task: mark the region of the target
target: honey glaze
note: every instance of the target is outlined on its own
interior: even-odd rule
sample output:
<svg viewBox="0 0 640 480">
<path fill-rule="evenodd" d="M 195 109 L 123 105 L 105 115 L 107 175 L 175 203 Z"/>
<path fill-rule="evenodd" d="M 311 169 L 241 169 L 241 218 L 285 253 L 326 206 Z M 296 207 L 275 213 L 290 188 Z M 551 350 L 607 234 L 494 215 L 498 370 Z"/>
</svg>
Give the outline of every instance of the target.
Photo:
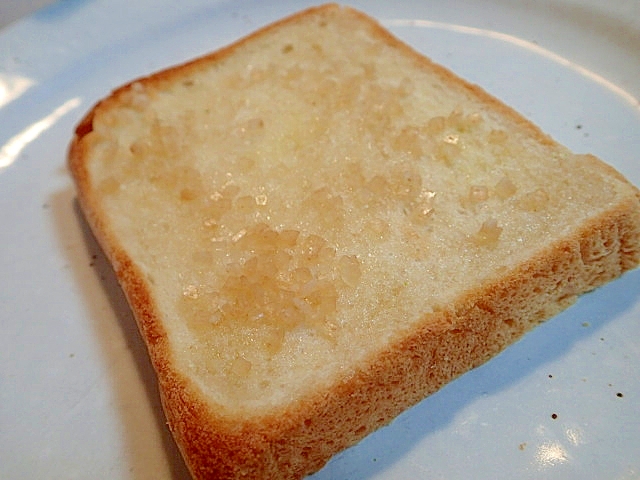
<svg viewBox="0 0 640 480">
<path fill-rule="evenodd" d="M 147 109 L 143 97 L 131 103 L 131 111 L 143 111 L 144 129 L 115 147 L 119 155 L 105 151 L 122 175 L 104 180 L 99 188 L 124 205 L 135 203 L 163 216 L 141 246 L 151 260 L 167 258 L 173 299 L 177 299 L 176 314 L 189 333 L 183 337 L 203 378 L 213 375 L 259 378 L 267 364 L 285 366 L 294 364 L 314 349 L 321 351 L 343 344 L 353 333 L 366 342 L 372 334 L 382 338 L 397 324 L 412 322 L 405 312 L 428 310 L 430 298 L 444 295 L 448 274 L 439 260 L 455 244 L 462 255 L 473 259 L 478 249 L 496 251 L 510 233 L 499 212 L 513 207 L 535 212 L 545 207 L 540 194 L 520 203 L 520 180 L 501 164 L 516 151 L 512 140 L 480 114 L 448 104 L 429 113 L 413 106 L 420 79 L 395 78 L 395 71 L 373 73 L 375 66 L 344 59 L 326 64 L 322 73 L 293 61 L 279 69 L 257 62 L 232 82 L 243 95 L 216 95 L 202 103 L 201 86 L 209 83 L 207 78 L 195 78 L 176 106 L 169 95 L 161 97 L 162 108 Z M 427 291 L 419 287 L 424 277 L 436 279 L 440 288 Z M 282 48 L 282 53 L 292 57 L 302 46 Z M 334 81 L 345 68 L 353 81 Z M 263 95 L 265 79 L 269 79 L 269 95 Z M 406 272 L 395 271 L 398 264 L 409 265 Z M 388 81 L 371 81 L 386 76 Z M 478 154 L 488 149 L 492 155 Z"/>
<path fill-rule="evenodd" d="M 217 170 L 202 168 L 199 172 L 180 164 L 182 157 L 174 157 L 173 163 L 164 163 L 149 180 L 156 194 L 179 200 L 177 214 L 188 225 L 190 253 L 177 291 L 178 311 L 193 336 L 193 342 L 203 348 L 217 344 L 220 338 L 229 338 L 237 351 L 260 350 L 259 358 L 270 358 L 281 353 L 288 336 L 303 331 L 331 345 L 337 341 L 344 321 L 341 310 L 357 292 L 365 275 L 379 260 L 368 252 L 386 250 L 397 256 L 405 255 L 416 261 L 427 260 L 434 219 L 439 213 L 439 196 L 453 193 L 431 185 L 428 167 L 434 162 L 447 171 L 450 167 L 434 155 L 440 143 L 462 148 L 468 134 L 481 125 L 480 117 L 455 110 L 448 116 L 425 122 L 421 128 L 405 129 L 387 146 L 373 151 L 372 158 L 393 154 L 385 169 L 372 169 L 370 160 L 359 154 L 361 145 L 337 162 L 317 145 L 317 151 L 306 151 L 306 161 L 293 168 L 284 168 L 263 145 L 260 150 L 216 158 Z M 501 228 L 488 222 L 470 244 L 493 247 L 498 243 Z M 211 369 L 251 373 L 251 360 L 239 355 L 218 363 Z M 471 203 L 482 203 L 489 198 L 488 187 L 470 185 Z M 155 152 L 134 149 L 136 160 L 142 164 L 153 160 Z M 260 136 L 270 139 L 272 122 L 266 119 L 259 122 Z M 511 194 L 509 182 L 501 188 Z M 175 131 L 175 135 L 185 138 L 187 133 Z M 147 145 L 159 144 L 148 139 Z"/>
<path fill-rule="evenodd" d="M 193 334 L 206 341 L 207 335 L 218 334 L 222 328 L 228 333 L 241 330 L 259 332 L 263 340 L 263 348 L 270 354 L 277 354 L 282 344 L 285 333 L 300 328 L 312 329 L 315 334 L 330 340 L 337 327 L 337 305 L 339 293 L 357 287 L 361 276 L 361 264 L 356 256 L 336 255 L 336 248 L 319 235 L 302 235 L 296 230 L 276 230 L 263 222 L 250 227 L 241 235 L 222 240 L 223 248 L 233 260 L 226 265 L 226 274 L 218 281 L 216 286 L 203 284 L 188 284 L 184 286 L 180 300 L 180 308 Z"/>
</svg>

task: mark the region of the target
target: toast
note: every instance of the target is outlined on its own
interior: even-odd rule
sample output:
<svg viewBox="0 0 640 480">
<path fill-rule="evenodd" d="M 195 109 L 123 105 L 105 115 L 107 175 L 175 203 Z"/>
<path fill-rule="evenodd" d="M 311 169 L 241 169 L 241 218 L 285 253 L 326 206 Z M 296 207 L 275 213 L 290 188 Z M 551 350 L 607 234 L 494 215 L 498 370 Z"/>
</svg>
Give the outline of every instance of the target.
<svg viewBox="0 0 640 480">
<path fill-rule="evenodd" d="M 85 217 L 109 259 L 131 307 L 155 369 L 167 422 L 194 478 L 300 478 L 321 468 L 332 455 L 354 444 L 454 378 L 490 359 L 536 325 L 572 304 L 578 296 L 636 267 L 640 259 L 640 194 L 620 173 L 593 156 L 571 153 L 509 107 L 408 47 L 363 13 L 333 4 L 308 9 L 267 27 L 219 51 L 125 85 L 94 106 L 77 127 L 69 152 L 69 164 Z"/>
</svg>

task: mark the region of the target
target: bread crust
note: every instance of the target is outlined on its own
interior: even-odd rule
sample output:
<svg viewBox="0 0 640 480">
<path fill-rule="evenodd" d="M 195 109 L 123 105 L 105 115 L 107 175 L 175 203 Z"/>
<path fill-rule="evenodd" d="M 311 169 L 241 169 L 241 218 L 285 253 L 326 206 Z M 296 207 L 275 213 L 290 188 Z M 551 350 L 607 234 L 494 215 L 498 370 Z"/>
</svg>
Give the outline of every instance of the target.
<svg viewBox="0 0 640 480">
<path fill-rule="evenodd" d="M 331 4 L 306 10 L 268 26 L 219 51 L 122 86 L 92 108 L 77 127 L 68 153 L 69 167 L 77 185 L 79 203 L 97 239 L 110 261 L 130 305 L 158 376 L 160 393 L 168 424 L 194 478 L 300 478 L 321 468 L 332 455 L 354 444 L 457 376 L 485 362 L 540 322 L 566 307 L 579 295 L 616 277 L 640 262 L 640 196 L 615 206 L 560 242 L 550 246 L 541 254 L 479 290 L 468 292 L 450 307 L 427 315 L 415 330 L 398 336 L 386 352 L 375 352 L 350 376 L 343 378 L 328 391 L 318 391 L 284 409 L 253 417 L 234 418 L 218 411 L 202 397 L 193 381 L 176 370 L 159 309 L 140 270 L 128 255 L 109 225 L 86 167 L 90 147 L 83 140 L 93 128 L 92 123 L 98 109 L 107 109 L 135 84 L 158 85 L 173 81 L 192 69 L 204 68 L 233 54 L 236 49 L 271 30 L 312 15 L 344 7 Z M 416 52 L 362 13 L 350 9 L 349 13 L 365 20 L 378 37 L 413 58 L 417 66 L 435 72 L 449 83 L 466 90 L 543 144 L 558 145 L 533 124 L 477 86 L 469 84 Z M 585 159 L 597 168 L 621 178 L 619 173 L 595 159 Z M 598 255 L 603 244 L 610 250 L 606 256 Z M 510 324 L 510 336 L 505 337 L 504 323 Z"/>
</svg>

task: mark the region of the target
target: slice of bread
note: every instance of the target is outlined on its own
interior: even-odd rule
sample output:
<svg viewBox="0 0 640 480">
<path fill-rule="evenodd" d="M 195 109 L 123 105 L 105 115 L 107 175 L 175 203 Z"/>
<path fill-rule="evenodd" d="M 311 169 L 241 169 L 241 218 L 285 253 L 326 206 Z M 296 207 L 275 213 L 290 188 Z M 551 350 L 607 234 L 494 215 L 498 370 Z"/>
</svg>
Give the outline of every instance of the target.
<svg viewBox="0 0 640 480">
<path fill-rule="evenodd" d="M 570 305 L 580 295 L 635 267 L 640 259 L 640 193 L 617 172 L 591 155 L 573 155 L 507 106 L 410 49 L 361 12 L 329 4 L 293 15 L 213 54 L 125 85 L 96 105 L 78 125 L 68 159 L 84 214 L 112 264 L 133 311 L 155 367 L 168 424 L 195 478 L 298 478 L 319 469 L 336 452 L 352 445 L 457 376 L 485 362 L 537 324 Z"/>
</svg>

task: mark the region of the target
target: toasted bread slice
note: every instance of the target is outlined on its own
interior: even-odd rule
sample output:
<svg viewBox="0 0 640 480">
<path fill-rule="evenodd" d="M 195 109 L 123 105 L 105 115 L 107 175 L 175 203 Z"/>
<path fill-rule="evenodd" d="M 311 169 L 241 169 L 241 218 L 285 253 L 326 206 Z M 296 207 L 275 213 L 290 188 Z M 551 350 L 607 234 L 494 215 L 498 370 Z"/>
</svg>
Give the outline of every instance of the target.
<svg viewBox="0 0 640 480">
<path fill-rule="evenodd" d="M 332 455 L 355 443 L 455 377 L 487 361 L 534 326 L 570 305 L 577 297 L 635 267 L 640 259 L 640 206 L 638 190 L 613 169 L 592 156 L 572 154 L 510 108 L 409 48 L 365 15 L 346 7 L 327 5 L 297 13 L 215 53 L 125 85 L 96 105 L 78 125 L 68 157 L 83 212 L 112 264 L 132 308 L 158 376 L 160 392 L 170 428 L 195 478 L 298 478 L 321 468 Z"/>
</svg>

